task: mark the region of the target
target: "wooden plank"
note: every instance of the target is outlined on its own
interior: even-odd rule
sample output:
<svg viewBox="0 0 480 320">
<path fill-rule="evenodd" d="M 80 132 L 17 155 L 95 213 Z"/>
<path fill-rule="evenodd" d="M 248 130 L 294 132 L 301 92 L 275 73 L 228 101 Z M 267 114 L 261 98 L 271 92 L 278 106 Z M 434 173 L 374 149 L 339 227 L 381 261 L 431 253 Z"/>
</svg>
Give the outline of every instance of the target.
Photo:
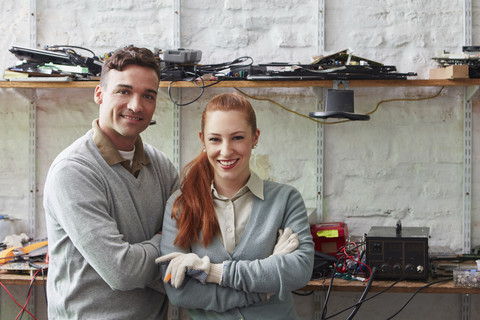
<svg viewBox="0 0 480 320">
<path fill-rule="evenodd" d="M 2 271 L 0 271 L 0 282 L 5 285 L 30 285 L 32 278 L 29 274 L 9 273 Z M 43 285 L 44 283 L 44 278 L 43 278 L 40 273 L 35 280 L 34 285 Z M 46 278 L 48 277 L 45 277 L 45 284 L 46 282 Z"/>
<path fill-rule="evenodd" d="M 443 79 L 439 80 L 421 79 L 413 80 L 348 80 L 349 87 L 415 87 L 432 86 L 436 87 L 443 86 L 469 86 L 480 85 L 480 79 L 465 79 L 449 80 Z M 222 88 L 230 88 L 234 87 L 243 88 L 255 88 L 268 87 L 272 88 L 289 87 L 324 87 L 329 88 L 333 87 L 333 80 L 304 80 L 290 81 L 286 80 L 272 81 L 261 81 L 229 80 L 215 84 L 213 87 Z M 0 88 L 28 88 L 35 89 L 58 88 L 94 88 L 98 85 L 98 81 L 81 81 L 59 82 L 51 82 L 47 81 L 43 82 L 33 81 L 34 82 L 22 81 L 0 81 Z M 191 81 L 177 81 L 172 83 L 169 81 L 161 81 L 158 87 L 165 88 L 171 87 L 178 88 L 197 88 Z M 215 83 L 212 81 L 204 81 L 205 86 Z"/>
<path fill-rule="evenodd" d="M 46 82 L 32 81 L 0 81 L 0 88 L 22 88 L 37 89 L 60 88 L 95 88 L 99 81 L 77 81 L 53 82 L 44 81 Z"/>
<path fill-rule="evenodd" d="M 459 287 L 453 286 L 453 280 L 432 285 L 421 290 L 420 293 L 434 293 L 457 294 L 480 294 L 480 288 Z M 393 293 L 413 293 L 430 282 L 434 282 L 442 278 L 430 280 L 426 281 L 402 281 L 396 284 L 386 292 Z M 332 288 L 333 291 L 348 292 L 363 292 L 367 284 L 366 282 L 356 281 L 351 281 L 340 279 L 335 279 Z M 330 284 L 330 279 L 321 280 L 312 280 L 305 287 L 300 290 L 305 291 L 314 291 L 318 290 L 327 291 Z M 379 292 L 391 286 L 396 281 L 377 280 L 379 281 L 373 281 L 370 292 Z"/>
<path fill-rule="evenodd" d="M 480 288 L 457 287 L 453 285 L 453 280 L 432 285 L 421 290 L 420 293 L 456 294 L 480 294 Z M 388 290 L 387 293 L 412 293 L 429 283 L 440 279 L 430 279 L 427 281 L 401 281 Z M 363 292 L 367 284 L 366 282 L 356 281 L 351 281 L 340 279 L 335 279 L 332 288 L 333 291 L 344 292 Z M 30 285 L 32 277 L 28 274 L 8 273 L 0 270 L 0 281 L 5 285 Z M 300 291 L 327 291 L 330 283 L 330 279 L 322 279 L 318 280 L 312 280 Z M 369 292 L 379 292 L 391 286 L 396 281 L 386 280 L 379 280 L 373 282 Z M 34 285 L 43 285 L 43 277 L 37 276 Z"/>
</svg>

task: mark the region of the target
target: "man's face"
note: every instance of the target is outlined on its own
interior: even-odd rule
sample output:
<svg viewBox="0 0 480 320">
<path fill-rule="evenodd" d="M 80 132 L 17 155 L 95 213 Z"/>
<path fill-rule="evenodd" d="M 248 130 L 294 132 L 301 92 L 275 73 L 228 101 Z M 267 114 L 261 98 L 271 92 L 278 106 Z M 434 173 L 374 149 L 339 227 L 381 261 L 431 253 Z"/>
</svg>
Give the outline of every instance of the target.
<svg viewBox="0 0 480 320">
<path fill-rule="evenodd" d="M 107 75 L 104 86 L 98 85 L 95 90 L 94 101 L 100 105 L 99 118 L 99 127 L 113 142 L 119 150 L 129 151 L 132 150 L 138 135 L 148 127 L 155 111 L 159 80 L 156 72 L 152 69 L 136 65 L 129 65 L 122 71 L 114 70 L 110 70 Z"/>
</svg>

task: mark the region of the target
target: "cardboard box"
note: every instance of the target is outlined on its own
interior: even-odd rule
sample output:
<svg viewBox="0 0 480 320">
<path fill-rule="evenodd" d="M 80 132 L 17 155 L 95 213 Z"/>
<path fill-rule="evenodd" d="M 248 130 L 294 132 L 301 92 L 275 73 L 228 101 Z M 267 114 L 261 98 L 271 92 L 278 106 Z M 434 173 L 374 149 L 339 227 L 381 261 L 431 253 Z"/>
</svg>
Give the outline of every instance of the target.
<svg viewBox="0 0 480 320">
<path fill-rule="evenodd" d="M 469 69 L 468 65 L 451 65 L 451 66 L 434 69 L 430 69 L 430 79 L 462 79 L 469 78 Z"/>
</svg>

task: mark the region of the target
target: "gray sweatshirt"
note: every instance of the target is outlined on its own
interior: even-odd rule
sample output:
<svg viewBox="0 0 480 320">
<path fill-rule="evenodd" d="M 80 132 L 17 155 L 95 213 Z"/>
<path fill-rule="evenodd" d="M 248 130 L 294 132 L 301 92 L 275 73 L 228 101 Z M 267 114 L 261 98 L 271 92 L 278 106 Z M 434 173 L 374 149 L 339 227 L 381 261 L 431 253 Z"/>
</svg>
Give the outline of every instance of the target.
<svg viewBox="0 0 480 320">
<path fill-rule="evenodd" d="M 264 181 L 264 200 L 254 197 L 251 214 L 242 236 L 232 254 L 225 249 L 218 235 L 207 248 L 201 244 L 201 239 L 188 250 L 183 250 L 173 244 L 177 233 L 176 221 L 171 218 L 172 205 L 178 192 L 169 199 L 164 218 L 162 246 L 162 254 L 173 252 L 194 252 L 200 257 L 209 256 L 211 263 L 223 263 L 223 272 L 221 285 L 211 283 L 203 284 L 193 278 L 187 278 L 185 285 L 176 289 L 165 283 L 166 291 L 172 304 L 187 308 L 192 319 L 297 319 L 291 291 L 301 288 L 307 284 L 312 274 L 314 255 L 314 248 L 305 206 L 300 194 L 294 187 L 269 181 Z M 289 227 L 299 236 L 299 247 L 290 254 L 271 256 L 277 240 L 278 230 Z M 272 295 L 266 302 L 266 295 Z"/>
<path fill-rule="evenodd" d="M 160 248 L 161 235 L 157 234 L 161 229 L 166 200 L 178 187 L 179 179 L 176 169 L 163 153 L 147 144 L 142 144 L 148 163 L 140 171 L 137 178 L 120 164 L 108 165 L 102 156 L 92 138 L 92 129 L 57 156 L 49 170 L 44 189 L 44 201 L 50 260 L 47 285 L 49 319 L 166 319 L 167 300 L 164 294 L 146 286 L 159 276 L 159 270 L 153 259 L 161 255 Z"/>
</svg>

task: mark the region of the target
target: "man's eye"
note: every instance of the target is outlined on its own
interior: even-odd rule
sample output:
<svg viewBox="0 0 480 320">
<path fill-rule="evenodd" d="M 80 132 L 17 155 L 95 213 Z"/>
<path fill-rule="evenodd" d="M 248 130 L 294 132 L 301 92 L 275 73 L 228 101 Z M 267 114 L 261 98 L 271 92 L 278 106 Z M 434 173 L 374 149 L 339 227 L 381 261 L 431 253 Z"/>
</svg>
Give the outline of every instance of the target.
<svg viewBox="0 0 480 320">
<path fill-rule="evenodd" d="M 155 97 L 152 95 L 144 95 L 145 98 L 151 100 L 155 100 Z"/>
<path fill-rule="evenodd" d="M 119 90 L 118 93 L 121 94 L 128 94 L 128 91 L 126 90 Z"/>
</svg>

